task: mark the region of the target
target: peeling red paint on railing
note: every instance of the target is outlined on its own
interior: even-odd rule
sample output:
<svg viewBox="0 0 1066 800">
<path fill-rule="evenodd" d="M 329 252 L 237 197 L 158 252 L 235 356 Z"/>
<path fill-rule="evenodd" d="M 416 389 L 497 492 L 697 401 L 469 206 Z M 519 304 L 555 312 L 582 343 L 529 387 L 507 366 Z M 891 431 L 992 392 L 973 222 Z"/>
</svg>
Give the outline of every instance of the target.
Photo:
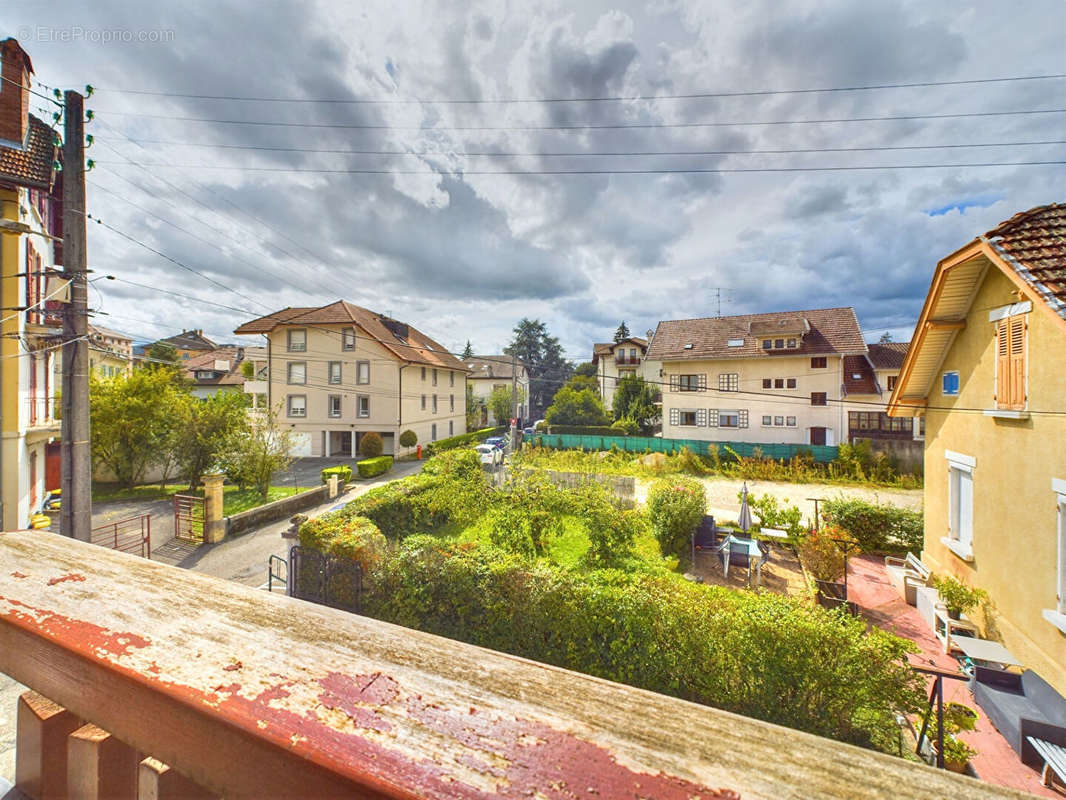
<svg viewBox="0 0 1066 800">
<path fill-rule="evenodd" d="M 69 581 L 82 582 L 86 580 L 85 576 L 77 573 L 70 573 L 50 579 L 47 583 L 48 586 L 52 586 Z"/>
<path fill-rule="evenodd" d="M 23 579 L 29 576 L 27 576 L 27 575 L 18 571 L 15 571 L 11 573 L 12 577 L 18 578 L 19 579 Z"/>
</svg>

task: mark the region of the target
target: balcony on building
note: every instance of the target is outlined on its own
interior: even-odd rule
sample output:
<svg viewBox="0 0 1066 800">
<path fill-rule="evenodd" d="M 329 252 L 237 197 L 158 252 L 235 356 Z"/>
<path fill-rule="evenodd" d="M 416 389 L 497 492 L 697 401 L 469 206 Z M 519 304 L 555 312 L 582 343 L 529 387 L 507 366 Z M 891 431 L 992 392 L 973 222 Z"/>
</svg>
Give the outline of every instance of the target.
<svg viewBox="0 0 1066 800">
<path fill-rule="evenodd" d="M 25 428 L 27 435 L 44 435 L 51 436 L 59 433 L 61 426 L 61 422 L 58 416 L 59 409 L 54 397 L 39 397 L 24 400 L 25 415 Z"/>
<path fill-rule="evenodd" d="M 632 356 L 622 353 L 615 354 L 615 362 L 617 366 L 639 366 L 641 362 L 641 356 Z"/>
</svg>

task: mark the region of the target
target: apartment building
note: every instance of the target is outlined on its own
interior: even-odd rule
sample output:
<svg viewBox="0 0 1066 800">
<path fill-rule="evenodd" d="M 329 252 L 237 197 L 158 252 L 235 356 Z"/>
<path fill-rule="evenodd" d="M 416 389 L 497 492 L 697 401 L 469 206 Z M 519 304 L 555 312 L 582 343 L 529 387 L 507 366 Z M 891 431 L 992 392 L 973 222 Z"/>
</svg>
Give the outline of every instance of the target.
<svg viewBox="0 0 1066 800">
<path fill-rule="evenodd" d="M 111 377 L 117 375 L 127 375 L 132 371 L 133 357 L 133 339 L 121 333 L 104 327 L 89 324 L 89 347 L 90 369 L 101 377 Z"/>
<path fill-rule="evenodd" d="M 316 308 L 287 308 L 241 325 L 234 332 L 239 335 L 259 334 L 265 338 L 267 353 L 267 403 L 293 431 L 296 441 L 293 452 L 297 456 L 350 456 L 357 453 L 362 435 L 373 430 L 382 436 L 387 454 L 397 453 L 399 433 L 411 428 L 422 444 L 466 432 L 465 409 L 467 367 L 437 342 L 406 323 L 343 301 Z"/>
<path fill-rule="evenodd" d="M 2 89 L 0 93 L 0 308 L 0 438 L 0 529 L 11 530 L 26 527 L 30 515 L 41 503 L 46 485 L 46 455 L 48 443 L 60 437 L 60 423 L 56 415 L 53 364 L 62 332 L 59 300 L 65 291 L 53 267 L 62 261 L 61 245 L 54 237 L 62 237 L 61 185 L 54 166 L 59 155 L 49 126 L 29 113 L 29 91 L 33 67 L 29 57 L 14 38 L 0 42 Z"/>
<path fill-rule="evenodd" d="M 503 355 L 482 355 L 466 359 L 464 363 L 468 370 L 467 381 L 472 388 L 473 396 L 479 405 L 482 425 L 508 425 L 510 419 L 497 419 L 488 405 L 488 400 L 494 390 L 501 387 L 508 392 L 512 392 L 512 381 L 518 392 L 518 420 L 529 421 L 529 372 L 522 362 L 512 362 L 511 356 Z"/>
<path fill-rule="evenodd" d="M 659 322 L 645 358 L 662 363 L 664 438 L 822 445 L 838 445 L 847 434 L 847 418 L 843 406 L 844 358 L 868 352 L 853 308 L 847 307 Z"/>
<path fill-rule="evenodd" d="M 602 343 L 594 343 L 593 348 L 592 363 L 597 367 L 597 379 L 602 399 L 607 410 L 611 411 L 614 392 L 620 379 L 627 376 L 638 376 L 654 383 L 660 379 L 659 373 L 662 365 L 659 361 L 648 359 L 649 340 L 653 339 L 653 333 L 649 330 L 647 338 L 631 337 L 614 342 Z"/>
</svg>

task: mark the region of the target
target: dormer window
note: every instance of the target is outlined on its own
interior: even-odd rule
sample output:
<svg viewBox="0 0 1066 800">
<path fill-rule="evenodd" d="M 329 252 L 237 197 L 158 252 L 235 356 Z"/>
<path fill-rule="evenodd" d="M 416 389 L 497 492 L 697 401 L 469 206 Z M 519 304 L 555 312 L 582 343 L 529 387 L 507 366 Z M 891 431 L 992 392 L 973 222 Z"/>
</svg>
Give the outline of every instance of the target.
<svg viewBox="0 0 1066 800">
<path fill-rule="evenodd" d="M 764 350 L 768 350 L 772 349 L 773 344 L 772 340 L 768 339 L 764 339 L 762 342 L 762 347 Z"/>
<path fill-rule="evenodd" d="M 789 338 L 787 341 L 787 348 L 792 349 L 796 348 L 798 345 L 798 340 L 795 338 Z"/>
</svg>

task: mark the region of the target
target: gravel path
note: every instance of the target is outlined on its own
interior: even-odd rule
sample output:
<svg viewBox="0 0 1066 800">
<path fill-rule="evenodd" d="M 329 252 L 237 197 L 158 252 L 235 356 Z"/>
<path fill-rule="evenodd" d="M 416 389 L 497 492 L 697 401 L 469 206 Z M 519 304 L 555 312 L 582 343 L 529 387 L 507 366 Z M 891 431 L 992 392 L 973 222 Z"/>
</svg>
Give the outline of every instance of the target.
<svg viewBox="0 0 1066 800">
<path fill-rule="evenodd" d="M 912 490 L 824 484 L 796 483 L 765 481 L 747 481 L 749 493 L 756 495 L 771 494 L 777 498 L 780 504 L 786 503 L 800 508 L 806 519 L 814 520 L 814 503 L 807 498 L 833 498 L 843 495 L 847 497 L 912 509 L 922 509 L 923 489 Z M 737 496 L 745 481 L 716 477 L 700 479 L 706 488 L 708 503 L 708 513 L 725 520 L 736 520 L 741 505 Z M 636 494 L 638 501 L 645 502 L 652 481 L 638 480 Z"/>
</svg>

